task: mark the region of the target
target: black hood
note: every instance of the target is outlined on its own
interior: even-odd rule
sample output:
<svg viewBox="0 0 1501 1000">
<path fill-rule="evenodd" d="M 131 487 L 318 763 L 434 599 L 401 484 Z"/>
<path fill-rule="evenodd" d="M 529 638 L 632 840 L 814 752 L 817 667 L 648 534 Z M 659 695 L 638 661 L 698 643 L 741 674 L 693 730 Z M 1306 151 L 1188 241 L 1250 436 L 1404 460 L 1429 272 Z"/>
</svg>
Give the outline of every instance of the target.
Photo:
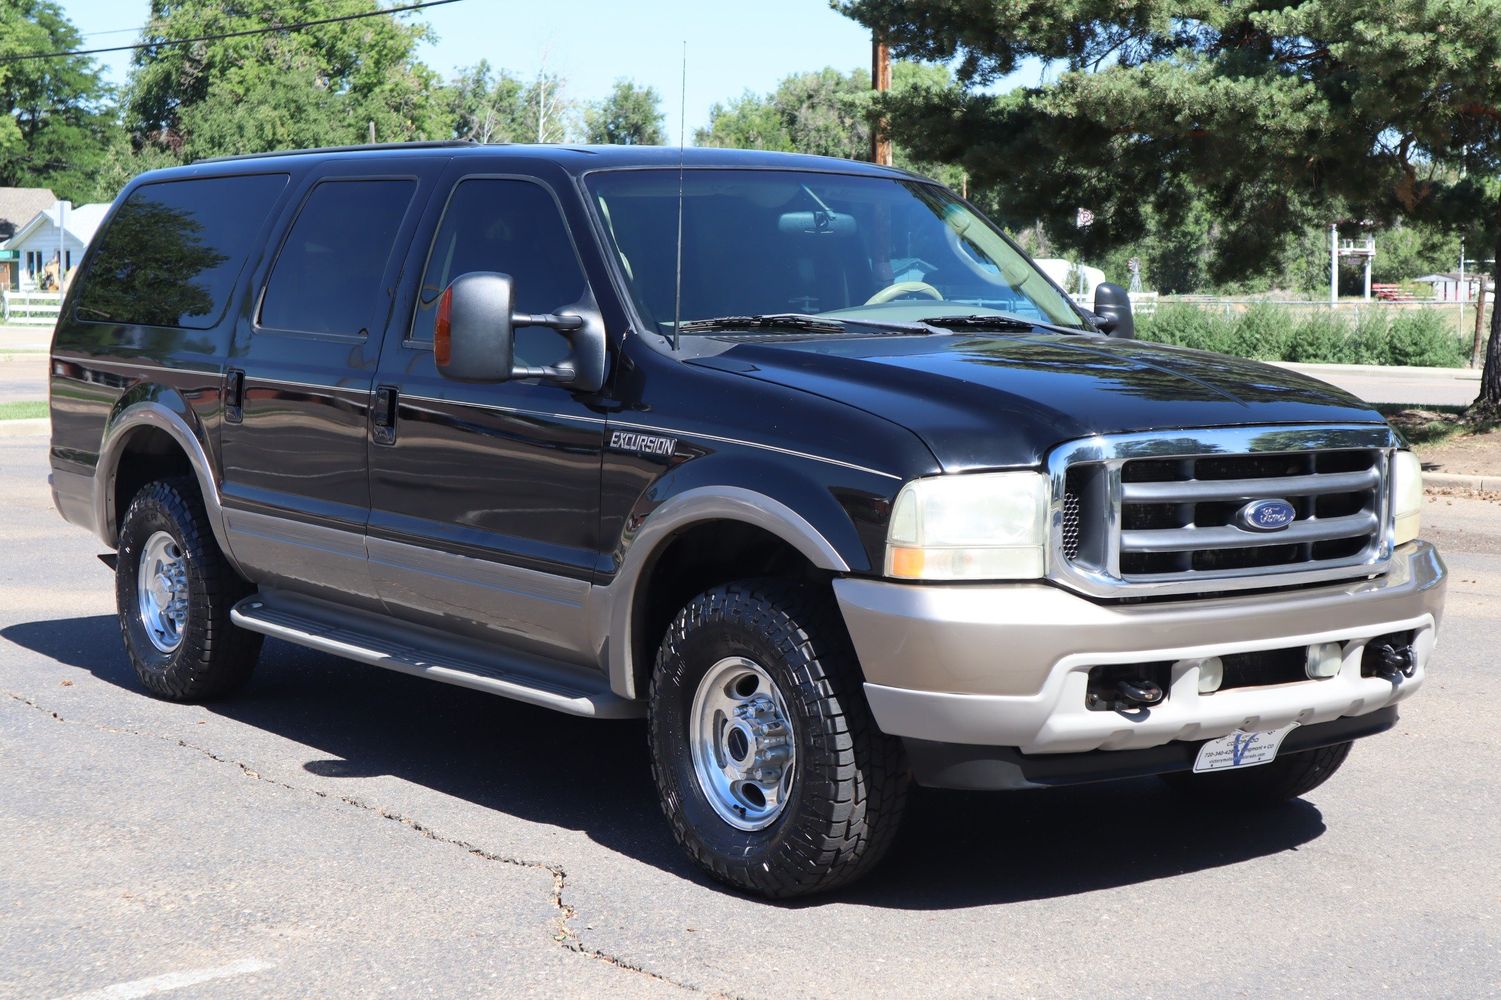
<svg viewBox="0 0 1501 1000">
<path fill-rule="evenodd" d="M 835 399 L 903 425 L 922 437 L 945 470 L 1036 465 L 1058 442 L 1099 434 L 1263 424 L 1382 423 L 1384 418 L 1363 401 L 1333 386 L 1285 369 L 1228 356 L 1098 336 L 955 334 L 951 335 L 778 338 L 736 343 L 725 352 L 693 362 Z"/>
</svg>

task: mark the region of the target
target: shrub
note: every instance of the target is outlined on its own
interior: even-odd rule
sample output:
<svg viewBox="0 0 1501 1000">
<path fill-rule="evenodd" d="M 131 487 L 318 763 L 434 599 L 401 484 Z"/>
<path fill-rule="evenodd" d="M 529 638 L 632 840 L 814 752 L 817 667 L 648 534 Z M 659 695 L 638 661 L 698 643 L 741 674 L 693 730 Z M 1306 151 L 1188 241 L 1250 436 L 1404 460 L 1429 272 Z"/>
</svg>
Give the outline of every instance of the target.
<svg viewBox="0 0 1501 1000">
<path fill-rule="evenodd" d="M 1270 361 L 1459 367 L 1467 364 L 1468 344 L 1454 333 L 1450 315 L 1433 309 L 1394 310 L 1380 306 L 1332 313 L 1324 310 L 1295 318 L 1285 307 L 1257 303 L 1239 313 L 1224 314 L 1214 307 L 1204 308 L 1185 302 L 1162 305 L 1154 316 L 1142 316 L 1137 324 L 1140 339 Z"/>
<path fill-rule="evenodd" d="M 1459 367 L 1467 363 L 1467 346 L 1456 333 L 1449 318 L 1435 311 L 1425 309 L 1421 311 L 1404 312 L 1393 320 L 1389 335 L 1388 364 L 1442 367 Z"/>
</svg>

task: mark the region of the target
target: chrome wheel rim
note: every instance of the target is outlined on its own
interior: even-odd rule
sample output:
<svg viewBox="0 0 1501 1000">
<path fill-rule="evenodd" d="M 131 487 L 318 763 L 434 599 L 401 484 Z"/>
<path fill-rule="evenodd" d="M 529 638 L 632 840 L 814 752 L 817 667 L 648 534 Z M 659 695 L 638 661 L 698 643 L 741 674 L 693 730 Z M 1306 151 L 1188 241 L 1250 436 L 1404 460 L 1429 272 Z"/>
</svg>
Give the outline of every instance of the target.
<svg viewBox="0 0 1501 1000">
<path fill-rule="evenodd" d="M 175 651 L 181 643 L 188 616 L 188 595 L 186 558 L 177 540 L 167 531 L 158 531 L 149 538 L 141 550 L 137 579 L 139 615 L 147 638 L 159 652 L 168 653 Z"/>
<path fill-rule="evenodd" d="M 691 752 L 695 775 L 705 797 L 718 816 L 737 830 L 754 831 L 767 827 L 779 817 L 788 802 L 795 777 L 795 736 L 784 698 L 765 668 L 744 657 L 727 657 L 714 664 L 699 683 L 691 706 Z"/>
</svg>

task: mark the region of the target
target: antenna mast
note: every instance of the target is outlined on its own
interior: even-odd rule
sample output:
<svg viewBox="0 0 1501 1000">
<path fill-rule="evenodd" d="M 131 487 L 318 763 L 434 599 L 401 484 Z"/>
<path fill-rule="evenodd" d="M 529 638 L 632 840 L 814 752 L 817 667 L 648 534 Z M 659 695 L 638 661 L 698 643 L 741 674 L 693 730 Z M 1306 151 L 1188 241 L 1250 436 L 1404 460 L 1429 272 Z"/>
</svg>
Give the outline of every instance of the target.
<svg viewBox="0 0 1501 1000">
<path fill-rule="evenodd" d="M 683 43 L 680 98 L 679 181 L 677 216 L 677 235 L 675 289 L 675 304 L 673 334 L 673 350 L 678 350 L 680 343 L 682 275 L 683 247 L 685 115 L 686 97 L 686 56 L 687 44 L 685 39 Z"/>
</svg>

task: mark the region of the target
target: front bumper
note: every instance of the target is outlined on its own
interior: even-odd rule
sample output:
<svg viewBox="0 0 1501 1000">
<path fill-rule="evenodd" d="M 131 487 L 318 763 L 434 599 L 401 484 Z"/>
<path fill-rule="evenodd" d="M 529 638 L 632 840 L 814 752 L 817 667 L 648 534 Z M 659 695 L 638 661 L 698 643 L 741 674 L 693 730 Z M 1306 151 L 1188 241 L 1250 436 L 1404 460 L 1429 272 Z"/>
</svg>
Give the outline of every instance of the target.
<svg viewBox="0 0 1501 1000">
<path fill-rule="evenodd" d="M 1024 754 L 1080 753 L 1097 750 L 1140 750 L 1178 741 L 1201 741 L 1245 730 L 1317 725 L 1376 712 L 1410 696 L 1421 685 L 1442 612 L 1447 571 L 1433 546 L 1418 541 L 1397 549 L 1386 575 L 1313 589 L 1147 604 L 1104 604 L 1043 584 L 922 586 L 852 578 L 835 580 L 835 592 L 865 674 L 867 698 L 877 723 L 886 734 L 937 743 L 1015 748 Z M 1165 701 L 1133 712 L 1091 711 L 1084 704 L 1089 669 L 1103 665 L 1192 659 L 1333 642 L 1343 644 L 1342 668 L 1334 678 L 1199 693 L 1197 665 L 1175 669 Z M 1399 683 L 1360 674 L 1365 644 L 1377 635 L 1412 630 L 1417 670 Z"/>
</svg>

